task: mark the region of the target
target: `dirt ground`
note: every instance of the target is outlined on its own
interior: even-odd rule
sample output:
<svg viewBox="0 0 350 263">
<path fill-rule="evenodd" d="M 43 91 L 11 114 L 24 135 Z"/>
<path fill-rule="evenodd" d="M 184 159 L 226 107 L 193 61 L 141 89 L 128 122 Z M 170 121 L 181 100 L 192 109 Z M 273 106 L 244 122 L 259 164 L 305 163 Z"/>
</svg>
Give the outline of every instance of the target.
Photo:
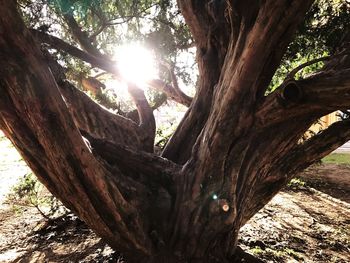
<svg viewBox="0 0 350 263">
<path fill-rule="evenodd" d="M 350 166 L 326 164 L 317 166 L 307 170 L 296 183 L 292 184 L 281 192 L 263 209 L 242 228 L 240 242 L 242 248 L 268 262 L 332 262 L 343 263 L 350 262 Z"/>
<path fill-rule="evenodd" d="M 267 262 L 350 262 L 350 165 L 321 164 L 313 167 L 304 172 L 300 178 L 295 180 L 279 194 L 263 209 L 242 228 L 239 243 L 244 250 Z M 27 170 L 23 161 L 18 161 L 18 156 L 12 155 L 7 151 L 1 152 L 6 142 L 0 140 L 0 263 L 2 262 L 124 262 L 114 251 L 103 242 L 78 219 L 71 215 L 49 222 L 44 220 L 38 211 L 32 207 L 22 208 L 14 207 L 6 202 L 5 196 L 8 192 L 8 185 L 15 181 L 14 177 L 18 178 L 18 173 L 25 174 Z M 7 153 L 7 160 L 12 160 L 12 165 L 4 164 L 4 157 Z"/>
</svg>

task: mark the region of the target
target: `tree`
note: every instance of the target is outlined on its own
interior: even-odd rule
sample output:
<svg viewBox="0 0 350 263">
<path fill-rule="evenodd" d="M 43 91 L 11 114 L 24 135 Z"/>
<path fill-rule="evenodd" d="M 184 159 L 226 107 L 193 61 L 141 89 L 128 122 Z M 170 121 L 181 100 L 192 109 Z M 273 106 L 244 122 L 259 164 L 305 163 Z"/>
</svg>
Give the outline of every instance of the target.
<svg viewBox="0 0 350 263">
<path fill-rule="evenodd" d="M 16 8 L 15 1 L 0 0 L 1 7 L 0 26 L 0 127 L 10 139 L 42 183 L 69 208 L 88 224 L 92 229 L 131 262 L 227 262 L 235 256 L 239 229 L 260 209 L 297 173 L 329 153 L 350 139 L 350 120 L 345 118 L 305 141 L 301 139 L 312 123 L 324 115 L 337 110 L 347 111 L 349 107 L 350 81 L 349 34 L 344 38 L 336 53 L 326 58 L 325 66 L 315 74 L 296 80 L 295 75 L 300 68 L 290 73 L 280 87 L 268 94 L 269 84 L 284 55 L 293 36 L 312 4 L 311 0 L 221 1 L 178 0 L 178 6 L 187 24 L 196 47 L 199 72 L 196 93 L 193 99 L 185 95 L 174 82 L 170 85 L 155 79 L 150 85 L 163 91 L 174 100 L 189 106 L 187 113 L 160 155 L 154 153 L 155 123 L 153 112 L 142 91 L 130 82 L 129 90 L 136 104 L 138 115 L 137 122 L 105 110 L 65 79 L 65 74 L 50 54 L 39 48 L 39 42 L 64 51 L 108 72 L 118 75 L 118 71 L 106 54 L 102 54 L 84 33 L 69 12 L 64 12 L 64 18 L 82 50 L 44 32 L 26 28 Z"/>
</svg>

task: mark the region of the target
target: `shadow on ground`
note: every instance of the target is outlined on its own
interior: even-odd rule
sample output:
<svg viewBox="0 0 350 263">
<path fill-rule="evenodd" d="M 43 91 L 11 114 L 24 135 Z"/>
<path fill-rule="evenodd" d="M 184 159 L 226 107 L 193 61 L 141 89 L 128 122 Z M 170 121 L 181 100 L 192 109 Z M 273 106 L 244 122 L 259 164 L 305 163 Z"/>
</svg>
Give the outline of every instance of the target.
<svg viewBox="0 0 350 263">
<path fill-rule="evenodd" d="M 321 165 L 306 171 L 301 177 L 305 184 L 289 187 L 276 196 L 268 205 L 257 214 L 242 228 L 239 242 L 240 248 L 256 256 L 252 258 L 246 258 L 244 262 L 255 262 L 257 257 L 265 262 L 330 262 L 345 263 L 350 262 L 350 188 L 349 184 L 350 176 L 350 168 L 346 166 Z M 0 211 L 0 262 L 19 262 L 23 263 L 42 262 L 123 262 L 121 258 L 107 245 L 103 242 L 77 218 L 71 215 L 49 222 L 44 221 L 38 212 L 32 207 L 19 212 L 8 205 L 3 205 Z"/>
</svg>

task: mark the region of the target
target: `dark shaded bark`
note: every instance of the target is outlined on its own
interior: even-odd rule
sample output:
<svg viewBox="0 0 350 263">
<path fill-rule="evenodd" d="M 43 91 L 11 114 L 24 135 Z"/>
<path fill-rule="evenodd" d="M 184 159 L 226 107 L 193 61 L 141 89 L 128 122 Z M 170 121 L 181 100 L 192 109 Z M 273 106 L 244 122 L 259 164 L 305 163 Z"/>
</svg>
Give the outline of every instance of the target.
<svg viewBox="0 0 350 263">
<path fill-rule="evenodd" d="M 190 108 L 160 157 L 153 153 L 155 122 L 151 108 L 141 91 L 130 83 L 129 88 L 138 109 L 138 123 L 105 110 L 66 80 L 60 69 L 43 56 L 32 35 L 41 40 L 114 74 L 118 74 L 112 67 L 112 62 L 68 45 L 61 40 L 26 29 L 17 12 L 13 1 L 0 0 L 0 127 L 11 140 L 40 180 L 56 196 L 114 248 L 124 254 L 129 262 L 230 262 L 239 254 L 236 243 L 240 227 L 260 209 L 297 173 L 350 139 L 349 120 L 340 121 L 322 132 L 305 141 L 300 140 L 312 123 L 325 114 L 337 110 L 350 108 L 350 64 L 348 43 L 342 47 L 342 54 L 330 59 L 325 68 L 318 73 L 301 80 L 288 79 L 276 91 L 265 97 L 264 94 L 294 32 L 312 2 L 307 0 L 255 1 L 178 1 L 179 6 L 193 35 L 197 48 L 199 79 L 196 96 L 192 100 L 180 91 L 175 80 L 168 94 Z"/>
</svg>

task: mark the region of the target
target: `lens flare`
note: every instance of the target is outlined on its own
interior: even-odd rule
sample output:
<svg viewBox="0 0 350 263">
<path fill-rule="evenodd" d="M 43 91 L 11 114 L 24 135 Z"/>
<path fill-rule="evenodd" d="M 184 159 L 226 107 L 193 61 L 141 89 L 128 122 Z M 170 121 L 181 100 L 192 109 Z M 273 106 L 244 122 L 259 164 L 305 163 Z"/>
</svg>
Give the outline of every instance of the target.
<svg viewBox="0 0 350 263">
<path fill-rule="evenodd" d="M 149 80 L 156 78 L 157 72 L 154 61 L 152 53 L 148 50 L 141 46 L 136 44 L 130 44 L 117 48 L 116 53 L 117 66 L 123 78 L 128 82 L 133 82 L 141 88 L 143 88 L 147 85 L 145 83 Z"/>
</svg>

